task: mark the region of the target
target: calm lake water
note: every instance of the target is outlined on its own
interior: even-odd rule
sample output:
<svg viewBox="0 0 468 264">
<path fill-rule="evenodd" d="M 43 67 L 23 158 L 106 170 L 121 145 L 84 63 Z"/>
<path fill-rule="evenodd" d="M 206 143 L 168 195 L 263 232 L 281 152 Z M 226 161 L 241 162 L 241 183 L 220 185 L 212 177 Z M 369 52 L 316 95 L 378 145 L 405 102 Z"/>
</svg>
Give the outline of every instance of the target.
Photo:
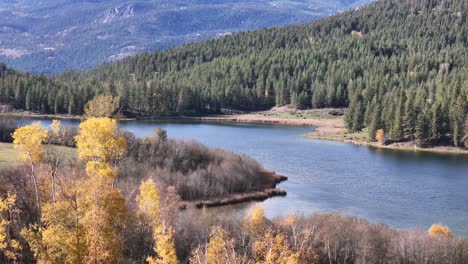
<svg viewBox="0 0 468 264">
<path fill-rule="evenodd" d="M 335 211 L 385 223 L 396 228 L 414 228 L 419 227 L 425 230 L 433 223 L 442 223 L 449 226 L 456 234 L 468 235 L 468 156 L 448 155 L 380 150 L 343 143 L 305 139 L 300 137 L 301 134 L 312 132 L 314 128 L 247 124 L 225 124 L 130 121 L 121 123 L 121 127 L 132 132 L 138 136 L 147 136 L 152 134 L 157 127 L 167 129 L 169 137 L 184 139 L 195 139 L 209 146 L 226 149 L 253 157 L 265 166 L 289 177 L 289 180 L 278 186 L 288 192 L 287 197 L 273 198 L 263 202 L 267 215 L 271 217 L 292 212 L 306 213 Z M 78 121 L 63 120 L 64 125 L 76 125 Z M 49 125 L 51 121 L 46 119 L 40 119 L 44 125 Z"/>
</svg>

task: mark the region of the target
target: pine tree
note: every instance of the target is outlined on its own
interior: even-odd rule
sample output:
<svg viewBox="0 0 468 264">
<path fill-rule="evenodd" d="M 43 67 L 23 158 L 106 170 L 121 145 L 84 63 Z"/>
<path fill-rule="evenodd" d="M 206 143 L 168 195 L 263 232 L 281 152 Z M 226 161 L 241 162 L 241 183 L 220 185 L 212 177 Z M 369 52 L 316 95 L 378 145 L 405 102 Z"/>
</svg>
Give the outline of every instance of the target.
<svg viewBox="0 0 468 264">
<path fill-rule="evenodd" d="M 436 103 L 432 105 L 431 114 L 431 121 L 430 125 L 429 136 L 430 144 L 432 145 L 436 143 L 437 141 L 441 136 L 442 118 L 442 114 L 440 106 Z"/>
<path fill-rule="evenodd" d="M 28 89 L 27 94 L 26 92 L 25 105 L 25 109 L 29 111 L 30 110 L 32 110 L 32 104 L 31 99 L 32 101 L 31 94 L 31 89 Z"/>
<path fill-rule="evenodd" d="M 353 120 L 351 132 L 360 132 L 364 127 L 364 109 L 363 104 L 361 100 L 360 99 L 357 103 L 356 108 L 353 114 L 352 120 Z"/>
<path fill-rule="evenodd" d="M 373 142 L 377 139 L 375 137 L 377 130 L 381 128 L 382 126 L 380 118 L 381 118 L 381 110 L 380 105 L 377 105 L 374 110 L 372 116 L 369 127 L 368 128 L 368 140 L 372 142 Z"/>
<path fill-rule="evenodd" d="M 396 105 L 394 116 L 392 131 L 392 135 L 391 136 L 393 141 L 400 141 L 403 137 L 404 132 L 403 131 L 403 117 L 402 113 L 403 109 L 403 97 L 401 93 L 398 97 L 398 101 Z"/>
<path fill-rule="evenodd" d="M 463 144 L 462 140 L 464 137 L 464 128 L 466 117 L 466 113 L 464 104 L 463 100 L 461 96 L 459 96 L 456 101 L 451 112 L 452 118 L 452 132 L 453 144 L 458 147 L 462 145 Z"/>
<path fill-rule="evenodd" d="M 428 129 L 429 127 L 427 122 L 428 122 L 427 114 L 424 112 L 420 112 L 416 120 L 415 135 L 415 142 L 417 147 L 421 147 L 423 148 L 428 146 L 429 144 L 429 136 Z"/>
<path fill-rule="evenodd" d="M 410 139 L 411 140 L 413 140 L 414 134 L 414 129 L 416 121 L 415 115 L 415 111 L 413 108 L 413 101 L 414 97 L 412 92 L 408 92 L 407 97 L 404 108 L 403 125 L 403 130 L 404 136 Z"/>
</svg>

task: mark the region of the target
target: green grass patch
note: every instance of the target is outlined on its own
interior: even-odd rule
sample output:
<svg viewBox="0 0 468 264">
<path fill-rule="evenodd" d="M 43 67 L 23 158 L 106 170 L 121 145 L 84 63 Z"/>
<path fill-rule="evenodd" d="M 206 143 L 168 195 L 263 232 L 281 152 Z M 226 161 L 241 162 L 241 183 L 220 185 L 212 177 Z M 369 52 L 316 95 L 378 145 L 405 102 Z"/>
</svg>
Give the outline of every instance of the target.
<svg viewBox="0 0 468 264">
<path fill-rule="evenodd" d="M 348 141 L 346 140 L 362 143 L 368 143 L 368 137 L 367 128 L 364 129 L 364 130 L 358 133 L 359 132 L 351 133 L 346 132 L 338 133 L 314 133 L 306 134 L 303 136 L 307 138 L 318 139 L 323 139 L 339 141 Z"/>
<path fill-rule="evenodd" d="M 0 143 L 0 169 L 10 168 L 21 164 L 20 159 L 20 152 L 15 148 L 14 144 L 10 143 Z M 77 156 L 76 149 L 68 147 L 58 146 L 54 145 L 46 146 L 46 148 L 56 153 L 61 158 L 63 163 L 72 162 L 70 161 L 76 160 Z"/>
<path fill-rule="evenodd" d="M 0 143 L 0 169 L 6 168 L 18 165 L 20 164 L 19 159 L 19 150 L 15 149 L 13 144 L 9 143 Z"/>
<path fill-rule="evenodd" d="M 258 114 L 268 117 L 287 119 L 335 119 L 342 118 L 342 117 L 329 114 L 329 110 L 323 109 L 314 109 L 312 110 L 301 110 L 284 112 L 278 111 L 279 112 L 273 111 L 269 111 L 261 112 Z"/>
</svg>

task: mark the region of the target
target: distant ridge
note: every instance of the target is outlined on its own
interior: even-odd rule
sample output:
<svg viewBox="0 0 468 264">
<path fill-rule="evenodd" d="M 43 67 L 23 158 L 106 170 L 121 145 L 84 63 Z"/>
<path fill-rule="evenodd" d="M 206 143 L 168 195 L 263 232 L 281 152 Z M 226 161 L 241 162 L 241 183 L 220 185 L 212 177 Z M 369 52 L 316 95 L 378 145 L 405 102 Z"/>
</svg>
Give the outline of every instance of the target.
<svg viewBox="0 0 468 264">
<path fill-rule="evenodd" d="M 16 68 L 36 73 L 50 74 L 72 69 L 87 69 L 102 63 L 120 59 L 132 55 L 147 51 L 152 51 L 178 45 L 184 43 L 223 35 L 227 33 L 281 25 L 306 22 L 364 4 L 372 0 L 301 0 L 283 1 L 251 0 L 160 0 L 156 1 L 136 0 L 129 1 L 119 0 L 44 0 L 40 1 L 22 0 L 0 1 L 0 60 Z"/>
</svg>

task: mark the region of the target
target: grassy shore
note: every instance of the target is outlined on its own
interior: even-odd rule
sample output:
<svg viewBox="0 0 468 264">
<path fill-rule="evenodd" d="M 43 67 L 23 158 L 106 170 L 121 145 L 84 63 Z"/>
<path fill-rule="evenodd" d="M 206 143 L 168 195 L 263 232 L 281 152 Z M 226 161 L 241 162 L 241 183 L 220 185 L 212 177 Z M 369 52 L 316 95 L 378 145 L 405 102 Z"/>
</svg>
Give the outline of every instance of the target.
<svg viewBox="0 0 468 264">
<path fill-rule="evenodd" d="M 386 145 L 382 145 L 376 142 L 369 142 L 367 136 L 367 131 L 365 130 L 359 133 L 348 133 L 344 128 L 340 131 L 333 132 L 327 131 L 322 131 L 318 130 L 312 133 L 307 134 L 303 135 L 303 137 L 311 139 L 335 141 L 354 144 L 359 145 L 382 149 L 389 149 L 403 151 L 440 153 L 468 155 L 468 150 L 451 146 L 441 145 L 428 148 L 417 148 L 414 142 L 397 142 Z"/>
</svg>

